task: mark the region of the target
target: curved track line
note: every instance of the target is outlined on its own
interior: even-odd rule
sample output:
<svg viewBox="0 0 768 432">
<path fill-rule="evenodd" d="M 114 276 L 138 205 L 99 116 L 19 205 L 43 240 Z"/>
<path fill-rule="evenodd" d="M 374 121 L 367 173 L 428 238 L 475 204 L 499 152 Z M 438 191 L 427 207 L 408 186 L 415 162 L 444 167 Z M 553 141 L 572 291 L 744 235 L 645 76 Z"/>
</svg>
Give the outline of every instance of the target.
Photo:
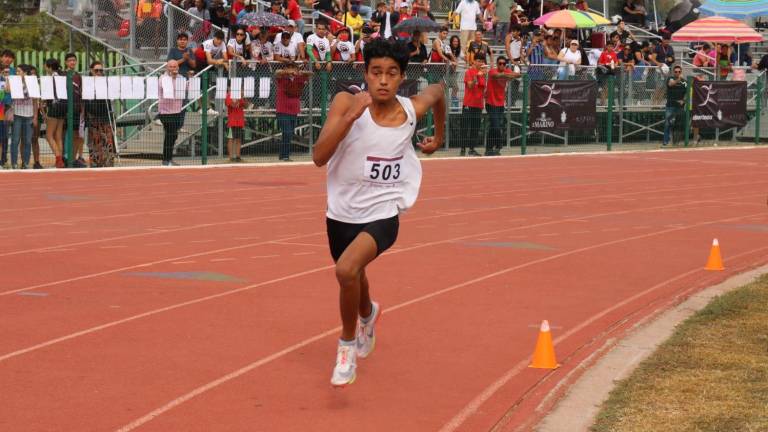
<svg viewBox="0 0 768 432">
<path fill-rule="evenodd" d="M 760 213 L 727 218 L 698 223 L 686 227 L 674 228 L 592 245 L 514 266 L 457 284 L 388 308 L 381 313 L 389 313 L 475 283 L 483 281 L 517 270 L 583 252 L 625 242 L 698 227 L 711 224 L 727 222 L 764 214 Z M 189 400 L 207 391 L 272 361 L 291 353 L 299 348 L 333 334 L 338 328 L 328 330 L 261 359 L 242 368 L 225 375 L 218 379 L 197 388 L 190 392 L 183 395 L 118 429 L 117 432 L 128 432 L 146 423 Z M 484 392 L 488 396 L 479 403 L 472 405 L 473 411 L 469 412 L 462 418 L 462 422 L 486 400 L 500 388 L 502 384 L 496 384 L 492 391 Z M 445 429 L 446 432 L 454 430 L 462 423 L 457 423 L 453 428 Z M 505 383 L 517 372 L 510 373 Z M 516 366 L 513 370 L 518 372 L 520 367 Z M 557 340 L 562 342 L 565 334 Z M 573 330 L 566 335 L 571 335 L 576 331 Z"/>
<path fill-rule="evenodd" d="M 517 364 L 486 388 L 441 428 L 439 432 L 453 432 L 477 412 L 480 407 L 522 370 L 526 369 L 530 359 L 526 358 Z M 594 322 L 617 309 L 660 288 L 684 278 L 703 271 L 703 267 L 699 266 L 693 269 L 670 278 L 619 302 L 582 322 L 553 340 L 553 344 L 557 345 Z M 731 256 L 727 261 L 732 261 L 739 257 L 751 254 L 758 251 L 768 249 L 766 246 Z"/>
</svg>

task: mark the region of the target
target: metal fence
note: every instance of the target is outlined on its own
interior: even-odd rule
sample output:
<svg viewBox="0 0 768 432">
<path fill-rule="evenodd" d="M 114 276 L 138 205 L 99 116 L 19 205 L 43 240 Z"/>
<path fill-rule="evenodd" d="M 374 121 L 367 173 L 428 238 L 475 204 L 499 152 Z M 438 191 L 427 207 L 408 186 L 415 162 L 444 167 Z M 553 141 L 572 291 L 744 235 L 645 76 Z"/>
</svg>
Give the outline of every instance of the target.
<svg viewBox="0 0 768 432">
<path fill-rule="evenodd" d="M 199 91 L 181 95 L 184 114 L 179 118 L 172 144 L 174 162 L 182 164 L 226 163 L 239 161 L 266 162 L 284 160 L 311 160 L 311 150 L 326 119 L 328 107 L 335 94 L 353 85 L 363 85 L 364 67 L 363 63 L 302 64 L 292 77 L 280 77 L 284 66 L 278 63 L 232 62 L 227 69 L 210 67 L 197 75 L 196 85 Z M 579 67 L 565 79 L 597 80 L 597 124 L 593 129 L 532 131 L 528 129 L 529 89 L 532 80 L 558 79 L 558 65 L 535 65 L 523 67 L 523 77 L 508 82 L 506 105 L 502 113 L 491 115 L 485 109 L 480 115 L 479 123 L 468 133 L 466 114 L 460 103 L 464 95 L 464 69 L 453 70 L 444 64 L 409 64 L 400 91 L 402 95 L 412 95 L 434 82 L 445 82 L 447 111 L 445 146 L 437 155 L 455 156 L 472 141 L 481 153 L 500 132 L 501 152 L 506 155 L 557 152 L 660 148 L 664 132 L 667 75 L 661 69 L 645 67 L 624 70 L 613 76 L 598 75 L 594 67 Z M 115 145 L 115 165 L 158 165 L 162 159 L 163 142 L 167 140 L 168 123 L 159 115 L 157 99 L 124 98 L 116 95 L 100 104 L 90 104 L 91 111 L 111 107 L 101 118 L 108 118 Z M 691 128 L 689 106 L 673 119 L 671 147 L 760 143 L 767 135 L 765 114 L 765 74 L 745 71 L 742 76 L 748 83 L 747 111 L 750 121 L 744 128 L 697 130 Z M 90 123 L 80 101 L 71 99 L 71 113 L 64 132 L 67 161 L 77 161 L 76 149 L 81 135 L 87 149 L 97 135 L 89 134 Z M 240 128 L 228 128 L 229 117 L 226 96 L 243 102 L 244 125 Z M 414 141 L 433 134 L 434 125 L 430 114 L 420 121 Z M 686 68 L 684 74 L 689 80 L 712 77 L 715 70 Z M 281 112 L 281 97 L 298 98 L 298 110 L 294 113 Z M 134 79 L 127 69 L 113 69 L 115 75 Z M 52 153 L 47 152 L 46 166 L 52 166 Z M 162 73 L 159 63 L 151 77 Z"/>
</svg>

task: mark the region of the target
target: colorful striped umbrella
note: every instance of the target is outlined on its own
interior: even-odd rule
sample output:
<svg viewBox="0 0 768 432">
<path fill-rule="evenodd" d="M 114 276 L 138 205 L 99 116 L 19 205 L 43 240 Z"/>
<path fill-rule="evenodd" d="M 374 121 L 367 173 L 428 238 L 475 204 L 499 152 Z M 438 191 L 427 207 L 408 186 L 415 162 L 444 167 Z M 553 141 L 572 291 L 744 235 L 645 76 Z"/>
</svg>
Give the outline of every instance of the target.
<svg viewBox="0 0 768 432">
<path fill-rule="evenodd" d="M 747 18 L 768 15 L 768 0 L 706 0 L 699 8 L 700 14 L 707 16 L 718 16 L 742 20 Z"/>
<path fill-rule="evenodd" d="M 728 18 L 722 17 L 708 17 L 693 22 L 683 27 L 672 35 L 672 40 L 682 42 L 692 42 L 703 41 L 721 43 L 730 43 L 763 42 L 763 37 L 752 28 L 743 22 Z"/>
<path fill-rule="evenodd" d="M 548 13 L 533 21 L 535 25 L 542 25 L 551 28 L 593 28 L 600 25 L 607 25 L 611 22 L 603 17 L 593 13 L 575 10 L 561 10 Z"/>
</svg>

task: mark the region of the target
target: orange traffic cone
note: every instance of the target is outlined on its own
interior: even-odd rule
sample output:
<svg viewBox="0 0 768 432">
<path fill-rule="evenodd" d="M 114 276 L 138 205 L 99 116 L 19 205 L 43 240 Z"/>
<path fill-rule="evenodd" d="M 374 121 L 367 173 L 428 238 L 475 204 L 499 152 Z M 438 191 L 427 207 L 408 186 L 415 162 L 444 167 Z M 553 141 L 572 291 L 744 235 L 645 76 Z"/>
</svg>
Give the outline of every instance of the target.
<svg viewBox="0 0 768 432">
<path fill-rule="evenodd" d="M 541 325 L 539 334 L 534 353 L 533 352 L 532 361 L 529 367 L 534 368 L 551 369 L 555 369 L 560 366 L 557 362 L 554 350 L 552 338 L 548 321 L 544 320 Z"/>
<path fill-rule="evenodd" d="M 718 239 L 714 239 L 712 244 L 710 253 L 705 269 L 712 271 L 720 271 L 724 270 Z"/>
</svg>

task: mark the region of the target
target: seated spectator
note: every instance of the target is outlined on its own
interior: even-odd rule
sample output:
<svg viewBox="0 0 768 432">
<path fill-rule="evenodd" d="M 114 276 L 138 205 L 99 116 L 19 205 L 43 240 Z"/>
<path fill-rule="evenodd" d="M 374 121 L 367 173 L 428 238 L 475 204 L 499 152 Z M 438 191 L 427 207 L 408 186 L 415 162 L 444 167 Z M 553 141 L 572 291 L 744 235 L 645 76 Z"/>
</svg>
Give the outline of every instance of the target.
<svg viewBox="0 0 768 432">
<path fill-rule="evenodd" d="M 233 25 L 239 24 L 241 19 L 247 14 L 256 12 L 256 2 L 252 0 L 243 0 L 243 7 L 236 15 L 235 21 Z M 234 4 L 233 9 L 234 11 Z"/>
<path fill-rule="evenodd" d="M 646 22 L 646 15 L 645 8 L 642 4 L 641 0 L 625 0 L 623 5 L 621 14 L 624 21 L 630 23 L 635 24 L 640 27 L 644 27 Z"/>
<path fill-rule="evenodd" d="M 345 18 L 346 26 L 351 27 L 355 39 L 360 38 L 360 32 L 364 24 L 363 17 L 359 14 L 360 6 L 356 4 L 352 4 L 350 11 L 346 13 Z"/>
<path fill-rule="evenodd" d="M 289 20 L 293 21 L 296 28 L 295 31 L 298 31 L 299 34 L 302 34 L 304 30 L 304 25 L 305 25 L 301 11 L 297 0 L 285 0 L 285 13 Z"/>
<path fill-rule="evenodd" d="M 345 28 L 344 21 L 344 14 L 341 10 L 337 10 L 333 16 L 334 20 L 329 20 L 329 30 L 332 35 L 337 33 L 341 28 Z"/>
<path fill-rule="evenodd" d="M 693 65 L 697 67 L 714 67 L 715 59 L 710 57 L 709 55 L 712 48 L 709 43 L 705 43 L 700 46 L 693 59 Z"/>
<path fill-rule="evenodd" d="M 348 0 L 346 4 L 346 10 L 348 11 L 352 9 L 355 5 L 359 14 L 363 17 L 364 21 L 369 21 L 372 16 L 372 11 L 371 7 L 363 4 L 361 0 Z"/>
<path fill-rule="evenodd" d="M 619 20 L 617 24 L 615 32 L 610 33 L 609 38 L 613 40 L 618 35 L 619 41 L 622 45 L 635 41 L 634 35 L 626 28 L 626 24 L 623 20 Z"/>
<path fill-rule="evenodd" d="M 305 44 L 302 34 L 296 31 L 297 25 L 294 20 L 288 20 L 288 24 L 285 28 L 283 32 L 278 33 L 274 38 L 273 45 L 277 46 L 282 39 L 284 34 L 289 34 L 290 48 L 291 52 L 296 52 L 296 56 L 292 59 L 295 61 L 303 61 L 306 59 Z"/>
<path fill-rule="evenodd" d="M 230 17 L 226 8 L 224 7 L 222 2 L 218 0 L 214 0 L 213 2 L 209 2 L 210 7 L 209 7 L 211 22 L 212 25 L 223 29 L 226 28 L 228 29 L 230 24 Z"/>
<path fill-rule="evenodd" d="M 482 58 L 484 64 L 493 63 L 493 58 L 491 50 L 488 44 L 482 38 L 483 33 L 481 30 L 477 30 L 473 41 L 469 43 L 467 54 L 467 62 L 470 64 L 474 64 L 474 60 L 476 59 Z"/>
<path fill-rule="evenodd" d="M 661 63 L 665 64 L 670 67 L 674 65 L 675 61 L 675 53 L 673 48 L 670 44 L 670 40 L 668 36 L 662 39 L 661 43 L 657 45 L 655 49 L 656 57 Z"/>
<path fill-rule="evenodd" d="M 722 44 L 718 53 L 716 57 L 716 63 L 718 67 L 719 75 L 719 79 L 723 80 L 727 79 L 728 75 L 732 70 L 732 64 L 730 60 L 730 46 L 727 44 Z"/>
<path fill-rule="evenodd" d="M 342 61 L 351 63 L 355 61 L 355 47 L 350 38 L 349 29 L 347 28 L 343 28 L 338 31 L 337 36 L 331 44 L 332 60 L 335 61 Z"/>
<path fill-rule="evenodd" d="M 179 66 L 179 74 L 185 77 L 193 76 L 197 66 L 196 63 L 196 58 L 193 51 L 188 46 L 188 35 L 185 33 L 179 33 L 176 39 L 176 46 L 170 49 L 166 60 L 176 60 Z"/>
<path fill-rule="evenodd" d="M 630 71 L 634 68 L 635 62 L 635 56 L 632 47 L 629 45 L 624 45 L 622 50 L 618 53 L 617 57 L 623 67 L 624 65 L 625 70 L 630 70 Z"/>
<path fill-rule="evenodd" d="M 417 30 L 413 32 L 411 40 L 407 45 L 408 50 L 410 54 L 409 63 L 426 63 L 428 60 L 428 56 L 427 49 L 423 41 L 423 34 Z"/>
<path fill-rule="evenodd" d="M 251 33 L 254 38 L 251 43 L 251 59 L 263 64 L 274 60 L 274 51 L 275 51 L 273 43 L 269 41 L 269 33 L 267 27 L 253 27 L 254 31 Z"/>
<path fill-rule="evenodd" d="M 752 65 L 752 68 L 762 72 L 768 70 L 768 54 L 764 54 L 761 58 L 759 62 Z"/>
</svg>

